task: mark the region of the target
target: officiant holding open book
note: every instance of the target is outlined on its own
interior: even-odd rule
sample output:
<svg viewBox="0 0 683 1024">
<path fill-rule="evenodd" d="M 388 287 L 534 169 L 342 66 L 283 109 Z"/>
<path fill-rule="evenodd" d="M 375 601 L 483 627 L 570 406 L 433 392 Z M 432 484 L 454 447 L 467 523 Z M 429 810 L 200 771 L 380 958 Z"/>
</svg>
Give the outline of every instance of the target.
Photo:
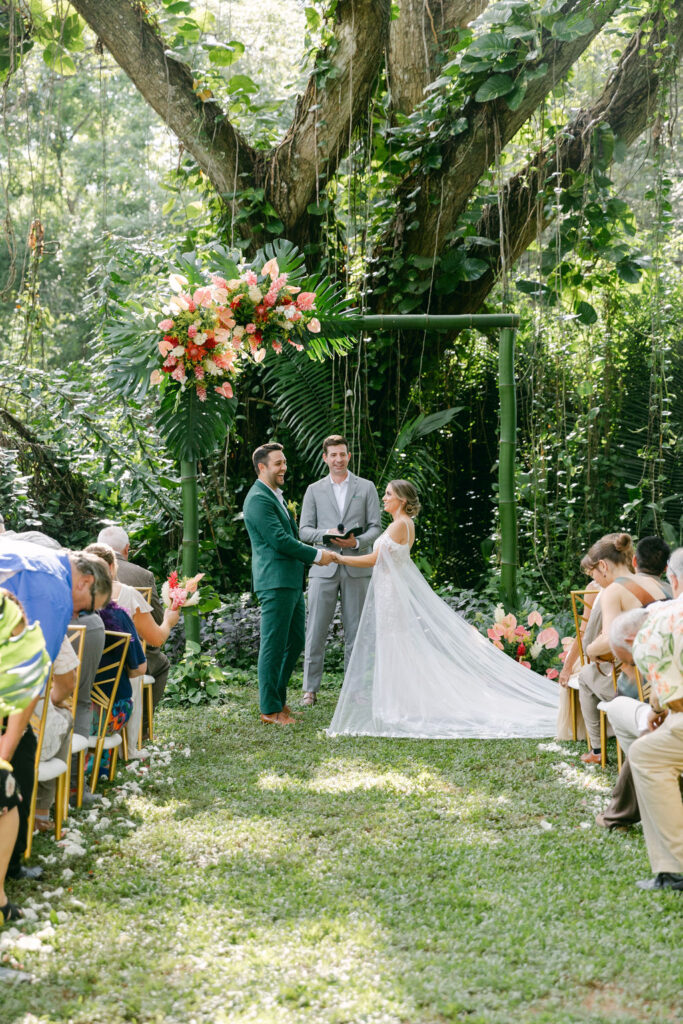
<svg viewBox="0 0 683 1024">
<path fill-rule="evenodd" d="M 371 482 L 349 472 L 350 453 L 347 440 L 342 435 L 332 435 L 324 439 L 322 457 L 330 473 L 307 488 L 303 501 L 299 526 L 300 539 L 306 544 L 321 545 L 349 556 L 368 554 L 381 531 L 380 504 L 376 486 Z M 349 661 L 371 575 L 373 569 L 332 563 L 327 565 L 313 564 L 309 570 L 308 600 L 303 683 L 303 704 L 309 706 L 315 704 L 321 683 L 327 634 L 340 597 L 345 640 L 345 666 Z"/>
</svg>

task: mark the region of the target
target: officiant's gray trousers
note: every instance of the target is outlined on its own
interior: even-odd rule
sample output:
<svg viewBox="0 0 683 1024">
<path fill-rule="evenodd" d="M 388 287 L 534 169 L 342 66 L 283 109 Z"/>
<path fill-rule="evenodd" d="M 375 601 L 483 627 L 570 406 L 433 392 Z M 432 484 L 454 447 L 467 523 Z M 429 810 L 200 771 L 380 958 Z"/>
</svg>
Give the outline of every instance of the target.
<svg viewBox="0 0 683 1024">
<path fill-rule="evenodd" d="M 309 577 L 307 596 L 307 615 L 303 686 L 304 692 L 317 692 L 320 688 L 324 664 L 325 647 L 329 628 L 334 616 L 338 596 L 341 596 L 341 609 L 345 643 L 345 670 L 349 662 L 371 576 L 351 577 L 344 565 L 339 565 L 333 577 Z"/>
</svg>

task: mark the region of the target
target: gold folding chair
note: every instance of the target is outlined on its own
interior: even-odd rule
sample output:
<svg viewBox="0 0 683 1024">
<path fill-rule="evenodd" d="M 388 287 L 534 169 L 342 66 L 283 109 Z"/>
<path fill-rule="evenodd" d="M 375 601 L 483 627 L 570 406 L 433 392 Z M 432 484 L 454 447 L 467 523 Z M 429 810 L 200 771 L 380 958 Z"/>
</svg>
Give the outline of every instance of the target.
<svg viewBox="0 0 683 1024">
<path fill-rule="evenodd" d="M 153 741 L 154 737 L 153 728 L 153 694 L 154 676 L 147 674 L 142 677 L 142 696 L 144 707 L 147 711 L 147 715 L 149 734 L 149 740 Z M 151 604 L 152 587 L 135 587 L 134 589 L 138 591 L 147 602 Z M 140 728 L 138 738 L 138 748 L 141 749 L 143 745 L 143 728 L 144 710 L 140 720 Z M 140 637 L 143 649 L 146 654 L 146 642 Z"/>
<path fill-rule="evenodd" d="M 582 667 L 587 663 L 588 659 L 584 652 L 581 628 L 581 621 L 584 617 L 586 603 L 585 598 L 586 593 L 595 593 L 595 591 L 582 590 L 574 590 L 570 592 L 573 616 L 575 627 L 580 663 Z M 570 710 L 572 725 L 573 740 L 577 740 L 577 724 L 578 690 L 569 684 Z M 590 741 L 588 745 L 590 750 Z"/>
<path fill-rule="evenodd" d="M 79 663 L 76 673 L 76 683 L 72 693 L 65 703 L 71 714 L 74 721 L 80 684 L 86 627 L 82 625 L 70 624 L 67 629 L 66 637 L 73 647 Z M 69 811 L 69 803 L 72 755 L 76 748 L 87 749 L 87 738 L 74 733 L 72 721 L 72 725 L 67 756 L 67 771 L 63 788 L 63 802 L 60 820 L 67 819 Z M 57 835 L 57 839 L 61 838 L 61 820 L 58 826 L 57 815 L 57 810 L 55 810 L 55 827 Z M 58 806 L 60 776 L 56 795 L 55 808 Z"/>
<path fill-rule="evenodd" d="M 115 651 L 116 661 L 98 668 L 90 695 L 95 709 L 98 713 L 98 728 L 96 734 L 89 736 L 88 745 L 93 752 L 93 766 L 90 787 L 93 794 L 96 790 L 100 765 L 103 752 L 108 749 L 111 753 L 111 760 L 109 772 L 109 781 L 114 779 L 118 754 L 118 748 L 122 743 L 122 734 L 107 734 L 107 728 L 111 719 L 114 704 L 130 641 L 130 634 L 112 631 L 105 631 L 105 643 L 103 655 Z M 79 792 L 82 793 L 81 770 L 81 760 L 79 760 Z M 84 775 L 85 752 L 78 756 L 82 761 Z M 112 686 L 108 695 L 103 686 Z"/>
<path fill-rule="evenodd" d="M 606 767 L 607 726 L 607 714 L 603 709 L 599 709 L 599 713 L 601 746 L 601 767 Z M 612 678 L 615 694 L 618 690 L 618 683 L 616 663 L 612 660 L 611 669 Z M 618 769 L 621 770 L 622 756 L 621 747 L 616 739 Z"/>
<path fill-rule="evenodd" d="M 39 767 L 45 731 L 46 721 L 52 686 L 52 669 L 51 669 L 44 692 L 41 699 L 43 703 L 40 716 L 34 714 L 31 718 L 31 724 L 37 732 L 37 737 L 34 770 L 34 782 L 30 802 L 26 844 L 24 855 L 25 859 L 29 858 L 31 853 L 33 836 L 35 825 L 35 817 L 39 776 Z"/>
</svg>

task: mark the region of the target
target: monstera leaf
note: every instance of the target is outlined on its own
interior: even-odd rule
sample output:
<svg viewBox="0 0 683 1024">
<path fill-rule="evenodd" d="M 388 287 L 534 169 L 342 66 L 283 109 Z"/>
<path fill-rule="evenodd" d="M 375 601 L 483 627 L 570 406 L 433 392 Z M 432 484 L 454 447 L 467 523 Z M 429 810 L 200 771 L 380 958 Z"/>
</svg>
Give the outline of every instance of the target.
<svg viewBox="0 0 683 1024">
<path fill-rule="evenodd" d="M 208 389 L 206 402 L 200 402 L 195 389 L 191 388 L 183 391 L 168 387 L 164 391 L 155 419 L 159 433 L 172 455 L 179 460 L 193 462 L 207 457 L 217 449 L 224 439 L 228 428 L 233 421 L 237 404 L 235 400 L 227 400 Z"/>
</svg>

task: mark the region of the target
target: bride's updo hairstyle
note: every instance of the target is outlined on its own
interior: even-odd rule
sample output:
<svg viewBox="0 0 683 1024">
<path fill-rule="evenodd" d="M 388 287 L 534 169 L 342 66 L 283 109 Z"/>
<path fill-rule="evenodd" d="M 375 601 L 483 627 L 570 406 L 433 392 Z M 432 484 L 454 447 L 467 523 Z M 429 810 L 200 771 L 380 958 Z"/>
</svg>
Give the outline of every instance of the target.
<svg viewBox="0 0 683 1024">
<path fill-rule="evenodd" d="M 398 499 L 404 502 L 404 510 L 407 515 L 412 518 L 416 517 L 420 511 L 421 505 L 416 489 L 412 483 L 406 480 L 397 479 L 390 481 L 389 485 Z"/>
<path fill-rule="evenodd" d="M 598 564 L 602 560 L 608 561 L 617 566 L 623 565 L 628 571 L 632 571 L 632 561 L 634 554 L 632 539 L 628 533 L 613 533 L 604 536 L 593 545 L 582 559 L 580 565 L 585 574 L 589 574 Z"/>
</svg>

